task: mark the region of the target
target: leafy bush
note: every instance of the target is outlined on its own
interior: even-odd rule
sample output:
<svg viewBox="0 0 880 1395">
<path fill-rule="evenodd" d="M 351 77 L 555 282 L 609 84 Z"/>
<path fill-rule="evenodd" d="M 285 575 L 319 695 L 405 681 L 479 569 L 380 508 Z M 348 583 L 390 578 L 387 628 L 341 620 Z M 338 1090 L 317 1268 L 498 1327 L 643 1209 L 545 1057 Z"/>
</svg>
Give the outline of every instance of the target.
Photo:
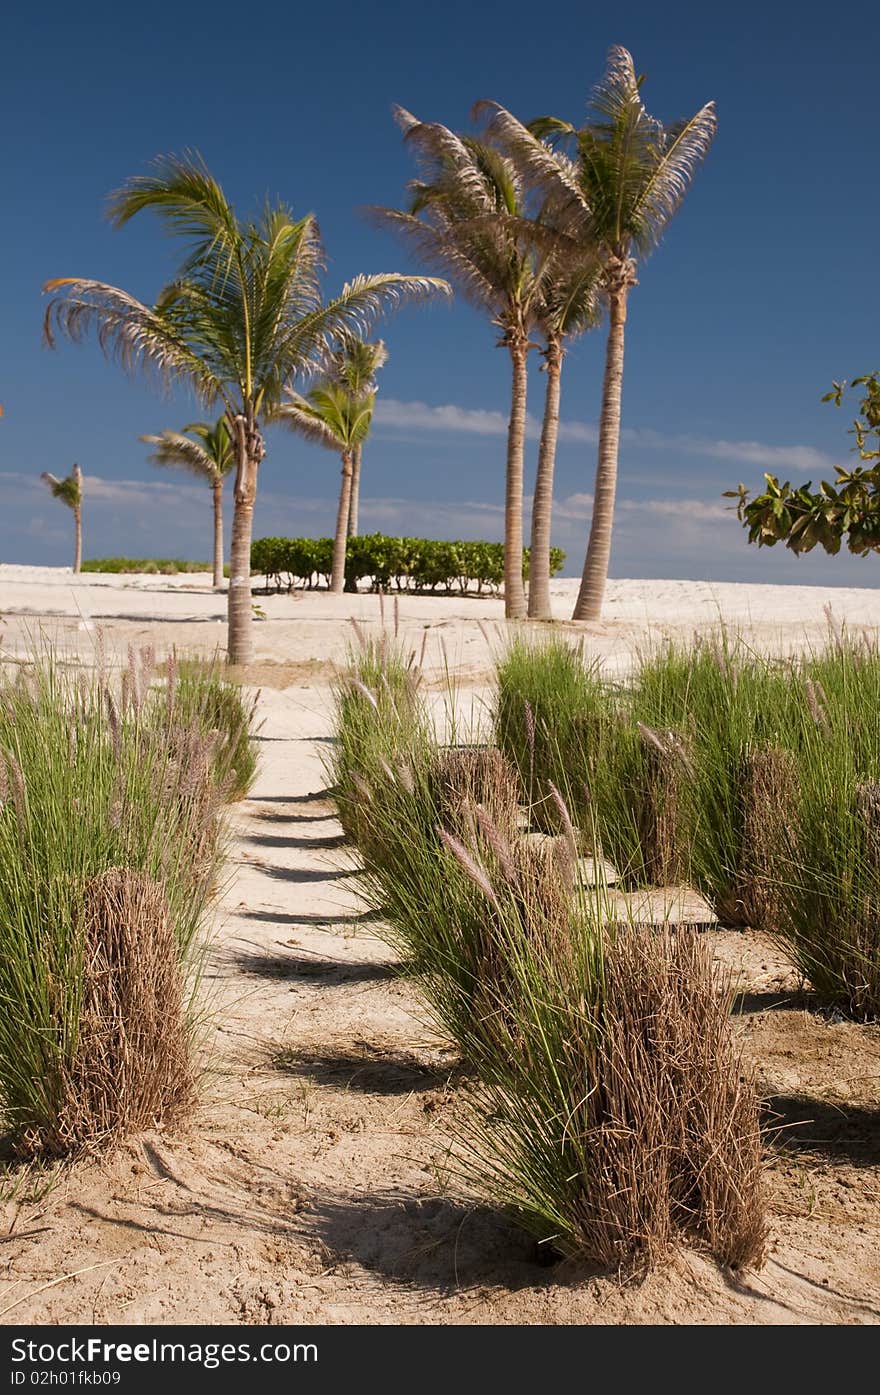
<svg viewBox="0 0 880 1395">
<path fill-rule="evenodd" d="M 362 580 L 370 579 L 373 589 L 428 591 L 498 591 L 503 581 L 503 545 L 499 543 L 458 541 L 452 542 L 374 534 L 348 539 L 346 562 L 346 584 L 353 588 Z M 288 539 L 275 537 L 256 540 L 252 544 L 251 567 L 254 574 L 265 576 L 268 587 L 290 590 L 296 585 L 310 589 L 319 584 L 328 585 L 332 561 L 332 539 Z M 558 574 L 565 562 L 565 552 L 555 547 L 550 554 L 551 575 Z M 527 580 L 529 556 L 525 548 L 523 570 Z"/>
<path fill-rule="evenodd" d="M 46 653 L 16 679 L 0 672 L 0 879 L 0 1107 L 21 1153 L 61 1154 L 105 1148 L 127 1131 L 169 1121 L 190 1096 L 189 1017 L 198 928 L 217 876 L 220 859 L 217 792 L 210 776 L 211 740 L 195 729 L 171 744 L 146 711 L 152 656 L 133 654 L 121 692 L 101 674 L 91 681 L 60 666 Z"/>
</svg>

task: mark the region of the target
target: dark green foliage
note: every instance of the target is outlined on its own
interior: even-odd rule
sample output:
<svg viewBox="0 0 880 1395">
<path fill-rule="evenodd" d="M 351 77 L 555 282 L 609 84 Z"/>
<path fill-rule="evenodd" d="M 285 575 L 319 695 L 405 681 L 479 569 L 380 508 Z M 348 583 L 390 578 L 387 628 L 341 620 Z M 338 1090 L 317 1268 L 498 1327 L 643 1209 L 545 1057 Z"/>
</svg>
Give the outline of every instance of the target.
<svg viewBox="0 0 880 1395">
<path fill-rule="evenodd" d="M 451 542 L 373 534 L 350 538 L 347 543 L 346 582 L 350 587 L 369 577 L 374 589 L 426 591 L 497 592 L 503 581 L 503 543 L 461 541 Z M 333 544 L 332 539 L 308 539 L 263 538 L 252 543 L 251 570 L 266 577 L 266 584 L 289 590 L 296 586 L 311 588 L 317 584 L 329 585 Z M 565 552 L 553 547 L 550 555 L 551 575 L 557 574 L 565 563 Z M 528 549 L 524 550 L 523 576 L 528 580 Z"/>
<path fill-rule="evenodd" d="M 812 481 L 794 487 L 770 474 L 765 474 L 766 490 L 752 498 L 743 484 L 723 496 L 738 499 L 737 515 L 748 531 L 748 542 L 770 547 L 781 541 L 796 554 L 810 552 L 817 544 L 830 554 L 837 554 L 845 538 L 850 551 L 860 556 L 880 550 L 880 373 L 853 378 L 851 386 L 864 389 L 851 433 L 857 439 L 853 449 L 864 463 L 851 470 L 835 466 L 836 482 L 822 481 L 818 490 L 813 490 Z M 847 383 L 834 383 L 833 390 L 822 399 L 840 406 Z"/>
</svg>

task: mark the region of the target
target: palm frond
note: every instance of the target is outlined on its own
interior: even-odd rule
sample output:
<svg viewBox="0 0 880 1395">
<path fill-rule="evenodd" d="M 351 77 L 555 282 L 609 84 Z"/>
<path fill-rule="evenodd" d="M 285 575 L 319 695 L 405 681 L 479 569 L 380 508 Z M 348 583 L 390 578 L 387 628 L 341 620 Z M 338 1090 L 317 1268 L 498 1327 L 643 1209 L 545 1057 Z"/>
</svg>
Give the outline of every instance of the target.
<svg viewBox="0 0 880 1395">
<path fill-rule="evenodd" d="M 326 376 L 344 387 L 352 396 L 357 397 L 375 389 L 376 374 L 388 361 L 388 351 L 382 339 L 372 342 L 347 333 L 341 342 L 339 348 L 329 356 L 326 366 Z"/>
<path fill-rule="evenodd" d="M 366 338 L 377 320 L 410 302 L 452 295 L 447 281 L 431 277 L 386 273 L 371 276 L 359 275 L 344 286 L 339 294 L 284 328 L 279 336 L 275 372 L 272 382 L 267 382 L 266 401 L 271 411 L 280 401 L 282 389 L 306 362 L 323 362 L 335 344 L 350 333 Z"/>
<path fill-rule="evenodd" d="M 193 244 L 184 269 L 187 276 L 197 268 L 209 267 L 220 278 L 229 274 L 238 261 L 240 252 L 240 232 L 234 212 L 219 184 L 210 173 L 198 152 L 188 151 L 179 156 L 167 155 L 154 160 L 151 174 L 133 177 L 110 195 L 107 204 L 108 215 L 114 226 L 121 227 L 138 213 L 149 209 L 156 212 L 171 232 L 187 238 Z"/>
<path fill-rule="evenodd" d="M 42 289 L 52 296 L 44 317 L 44 340 L 49 347 L 56 347 L 58 333 L 75 342 L 81 342 L 93 328 L 102 353 L 117 361 L 129 375 L 139 371 L 153 374 L 165 388 L 177 379 L 188 383 L 201 401 L 208 404 L 219 398 L 228 406 L 229 398 L 219 377 L 190 345 L 168 311 L 151 309 L 122 290 L 102 282 L 81 278 L 57 278 L 47 282 Z"/>
<path fill-rule="evenodd" d="M 335 450 L 342 450 L 346 444 L 332 424 L 326 421 L 318 409 L 306 398 L 292 391 L 288 390 L 283 401 L 273 416 L 273 421 L 294 431 L 308 441 Z"/>
<path fill-rule="evenodd" d="M 141 435 L 140 440 L 155 447 L 150 456 L 150 463 L 156 466 L 170 468 L 182 468 L 197 476 L 213 481 L 219 472 L 211 456 L 202 444 L 181 433 L 167 430 L 157 435 Z"/>
<path fill-rule="evenodd" d="M 60 479 L 49 472 L 41 473 L 41 479 L 48 484 L 53 496 L 72 509 L 79 507 L 82 502 L 82 494 L 81 475 L 75 470 L 71 475 Z"/>
<path fill-rule="evenodd" d="M 498 143 L 518 169 L 521 177 L 535 198 L 545 207 L 552 204 L 555 219 L 561 230 L 571 226 L 575 237 L 590 225 L 591 212 L 578 177 L 577 165 L 562 152 L 554 148 L 497 102 L 483 100 L 474 106 L 474 115 L 485 122 L 487 135 Z M 535 123 L 536 127 L 545 126 L 550 119 L 546 117 L 542 123 Z M 567 123 L 556 122 L 559 128 Z"/>
<path fill-rule="evenodd" d="M 325 259 L 318 224 L 312 214 L 293 222 L 285 210 L 266 210 L 260 231 L 260 255 L 255 260 L 253 279 L 253 361 L 255 378 L 261 381 L 271 374 L 279 342 L 289 325 L 315 313 L 321 306 L 320 272 L 324 269 Z"/>
<path fill-rule="evenodd" d="M 366 219 L 375 226 L 385 228 L 393 233 L 427 266 L 449 277 L 464 297 L 477 308 L 494 313 L 498 307 L 497 287 L 489 276 L 480 268 L 449 226 L 439 228 L 411 214 L 388 208 L 370 207 L 362 210 Z"/>
<path fill-rule="evenodd" d="M 353 395 L 340 384 L 329 381 L 314 389 L 305 397 L 291 390 L 286 391 L 284 399 L 273 419 L 314 443 L 341 451 L 349 451 L 363 443 L 369 433 L 375 402 L 375 393 Z"/>
<path fill-rule="evenodd" d="M 663 229 L 680 206 L 697 167 L 707 154 L 717 130 L 717 116 L 714 102 L 708 102 L 690 119 L 668 127 L 665 133 L 665 148 L 634 206 L 634 213 L 644 222 L 650 246 L 656 243 Z"/>
<path fill-rule="evenodd" d="M 493 191 L 482 174 L 472 146 L 464 139 L 442 124 L 416 121 L 404 125 L 404 142 L 414 153 L 418 167 L 423 172 L 425 184 L 443 182 L 455 188 L 459 198 L 471 204 L 473 211 L 490 211 L 493 201 Z"/>
</svg>

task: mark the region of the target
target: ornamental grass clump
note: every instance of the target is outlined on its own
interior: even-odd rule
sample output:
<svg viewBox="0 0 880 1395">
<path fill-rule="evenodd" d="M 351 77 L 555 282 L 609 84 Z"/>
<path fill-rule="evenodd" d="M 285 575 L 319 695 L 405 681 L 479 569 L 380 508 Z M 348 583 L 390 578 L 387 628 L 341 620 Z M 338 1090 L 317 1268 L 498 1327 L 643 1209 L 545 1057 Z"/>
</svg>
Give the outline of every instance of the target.
<svg viewBox="0 0 880 1395">
<path fill-rule="evenodd" d="M 23 1154 L 60 1156 L 106 1148 L 129 1134 L 177 1119 L 192 1101 L 194 1086 L 183 979 L 165 887 L 147 875 L 124 868 L 111 868 L 84 882 L 73 927 L 78 943 L 80 974 L 76 1039 L 71 1052 L 58 1062 L 56 1070 L 47 1080 L 43 1117 L 21 1130 L 18 1147 Z"/>
<path fill-rule="evenodd" d="M 245 697 L 240 686 L 226 677 L 221 660 L 179 659 L 174 655 L 167 663 L 167 682 L 164 690 L 156 689 L 152 694 L 151 716 L 158 726 L 166 731 L 171 742 L 177 744 L 187 741 L 195 731 L 212 741 L 211 775 L 214 783 L 225 802 L 235 802 L 246 797 L 256 777 L 258 763 L 254 741 L 257 732 L 256 713 L 259 696 Z"/>
<path fill-rule="evenodd" d="M 419 699 L 420 673 L 413 654 L 407 654 L 385 631 L 378 640 L 359 633 L 334 690 L 336 740 L 327 761 L 327 772 L 342 830 L 364 853 L 370 845 L 378 857 L 385 832 L 382 818 L 376 819 L 373 806 L 375 789 L 393 787 L 395 770 L 403 763 L 417 766 L 421 773 L 432 748 L 432 735 Z"/>
<path fill-rule="evenodd" d="M 583 843 L 559 788 L 548 781 L 558 838 L 524 837 L 517 820 L 518 776 L 502 755 L 486 747 L 439 749 L 423 717 L 387 721 L 376 694 L 354 670 L 339 693 L 337 761 L 368 757 L 370 766 L 344 764 L 346 776 L 364 782 L 359 846 L 365 863 L 360 885 L 366 901 L 379 915 L 378 933 L 400 953 L 414 976 L 436 1026 L 457 1044 L 470 1073 L 454 1168 L 489 1201 L 507 1206 L 549 1251 L 634 1273 L 650 1267 L 682 1236 L 730 1265 L 760 1264 L 765 1242 L 758 1102 L 728 1035 L 729 1000 L 715 985 L 709 952 L 690 931 L 649 933 L 613 923 L 605 885 L 585 887 L 575 873 Z M 593 847 L 604 843 L 590 821 L 585 837 Z M 345 701 L 351 687 L 360 701 Z"/>
<path fill-rule="evenodd" d="M 494 713 L 495 743 L 517 769 L 523 798 L 535 827 L 547 832 L 559 832 L 559 812 L 550 794 L 550 784 L 565 791 L 576 823 L 590 800 L 603 733 L 608 721 L 609 695 L 595 665 L 586 664 L 581 647 L 574 648 L 561 639 L 538 642 L 519 639 L 511 643 L 497 668 Z"/>
<path fill-rule="evenodd" d="M 757 925 L 770 903 L 766 863 L 768 848 L 762 833 L 763 819 L 771 836 L 780 836 L 794 814 L 793 789 L 784 752 L 793 749 L 794 733 L 800 724 L 789 667 L 751 653 L 736 639 L 722 632 L 685 648 L 668 644 L 655 654 L 642 657 L 634 675 L 631 694 L 632 713 L 643 733 L 651 734 L 666 752 L 667 781 L 671 794 L 664 830 L 668 865 L 676 880 L 691 881 L 706 898 L 722 922 L 732 926 Z M 756 878 L 764 890 L 755 890 Z"/>
<path fill-rule="evenodd" d="M 603 680 L 597 665 L 585 662 L 581 646 L 574 648 L 561 640 L 534 642 L 518 640 L 510 646 L 498 667 L 494 731 L 498 745 L 516 766 L 532 823 L 543 831 L 561 833 L 563 824 L 551 789 L 561 791 L 574 823 L 582 830 L 602 828 L 602 848 L 592 848 L 584 832 L 584 849 L 611 859 L 624 886 L 667 885 L 681 878 L 687 865 L 687 838 L 681 832 L 681 788 L 687 760 L 683 742 L 674 732 L 658 732 L 638 723 L 633 714 L 630 691 Z"/>
<path fill-rule="evenodd" d="M 466 1180 L 491 1202 L 506 1205 L 550 1254 L 593 1262 L 629 1275 L 647 1271 L 679 1240 L 694 1243 L 735 1268 L 761 1264 L 766 1238 L 758 1099 L 729 1036 L 729 1001 L 714 982 L 709 951 L 694 932 L 602 927 L 588 917 L 573 915 L 566 934 L 521 936 L 507 916 L 496 917 L 497 955 L 505 968 L 484 985 L 483 1001 L 462 1043 L 477 1077 L 458 1137 L 459 1169 Z"/>
<path fill-rule="evenodd" d="M 190 1098 L 194 1076 L 191 1047 L 201 923 L 220 869 L 219 797 L 209 777 L 211 744 L 196 731 L 186 752 L 172 752 L 147 715 L 145 695 L 151 655 L 133 656 L 128 683 L 119 689 L 102 674 L 88 680 L 46 654 L 39 655 L 15 679 L 0 671 L 0 929 L 0 1112 L 20 1154 L 59 1155 L 103 1150 L 129 1132 L 174 1120 Z"/>
<path fill-rule="evenodd" d="M 465 1006 L 444 972 L 426 986 L 435 1013 L 446 1021 L 455 1010 L 458 1042 L 474 1073 L 453 1167 L 489 1201 L 507 1206 L 550 1252 L 635 1274 L 653 1266 L 679 1238 L 701 1246 L 725 1264 L 738 1267 L 761 1264 L 766 1235 L 758 1096 L 729 1038 L 729 994 L 718 989 L 707 942 L 688 929 L 652 931 L 611 923 L 604 887 L 585 892 L 561 877 L 551 844 L 515 846 L 508 866 L 487 856 L 484 847 L 447 837 L 444 842 L 474 890 L 467 937 L 474 988 Z"/>
<path fill-rule="evenodd" d="M 807 716 L 803 749 L 797 763 L 798 794 L 795 836 L 789 849 L 780 852 L 773 889 L 776 915 L 766 929 L 803 974 L 822 1001 L 863 1021 L 880 1017 L 880 784 L 876 760 L 866 748 L 870 740 L 854 727 L 851 741 L 842 739 L 835 718 L 835 706 L 823 684 L 822 697 L 807 688 L 808 678 L 803 685 L 803 706 Z"/>
</svg>

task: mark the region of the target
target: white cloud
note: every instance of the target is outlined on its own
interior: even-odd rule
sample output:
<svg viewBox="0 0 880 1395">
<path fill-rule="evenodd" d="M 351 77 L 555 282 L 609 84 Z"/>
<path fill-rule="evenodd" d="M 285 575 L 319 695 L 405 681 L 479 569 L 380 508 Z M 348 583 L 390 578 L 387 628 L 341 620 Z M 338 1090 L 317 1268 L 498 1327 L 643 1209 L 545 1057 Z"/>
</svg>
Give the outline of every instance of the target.
<svg viewBox="0 0 880 1395">
<path fill-rule="evenodd" d="M 649 428 L 624 428 L 621 433 L 622 442 L 631 446 L 670 451 L 679 451 L 690 455 L 752 464 L 772 471 L 789 468 L 805 472 L 828 471 L 834 467 L 831 458 L 811 446 L 801 445 L 779 446 L 751 440 L 731 441 L 687 433 L 665 434 Z M 423 402 L 380 398 L 377 404 L 375 417 L 378 426 L 394 431 L 415 430 L 503 437 L 507 430 L 507 418 L 501 411 L 467 408 L 454 404 L 431 406 Z M 559 440 L 594 445 L 598 438 L 596 424 L 576 420 L 560 422 Z M 530 413 L 526 419 L 526 436 L 536 440 L 540 434 L 540 422 Z"/>
<path fill-rule="evenodd" d="M 729 508 L 720 503 L 697 499 L 672 499 L 620 500 L 617 507 L 622 512 L 647 514 L 651 516 L 703 522 L 720 521 L 730 514 Z"/>
<path fill-rule="evenodd" d="M 469 409 L 453 404 L 434 406 L 418 401 L 405 402 L 394 399 L 380 397 L 377 402 L 374 419 L 379 426 L 395 429 L 420 429 L 443 432 L 458 432 L 486 436 L 504 436 L 507 430 L 507 419 L 500 411 Z M 536 423 L 530 425 L 535 429 Z"/>
</svg>

